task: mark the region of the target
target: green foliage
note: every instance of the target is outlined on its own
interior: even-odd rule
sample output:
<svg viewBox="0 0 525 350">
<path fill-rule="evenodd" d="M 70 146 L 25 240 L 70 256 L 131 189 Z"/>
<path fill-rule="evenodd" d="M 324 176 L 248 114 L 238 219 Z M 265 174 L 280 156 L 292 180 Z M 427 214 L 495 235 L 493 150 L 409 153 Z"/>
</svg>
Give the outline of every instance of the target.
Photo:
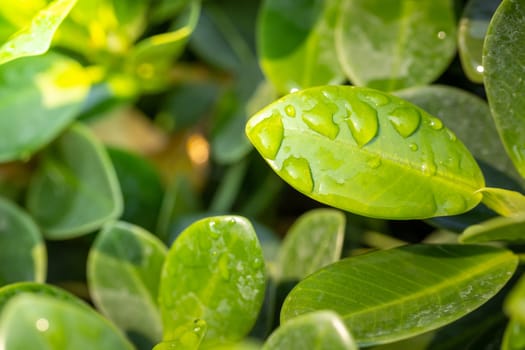
<svg viewBox="0 0 525 350">
<path fill-rule="evenodd" d="M 353 349 L 370 346 L 375 350 L 522 349 L 525 343 L 525 278 L 518 264 L 524 257 L 525 175 L 524 71 L 525 1 L 521 0 L 280 0 L 25 0 L 2 4 L 0 13 L 0 349 L 177 349 L 190 350 Z"/>
</svg>

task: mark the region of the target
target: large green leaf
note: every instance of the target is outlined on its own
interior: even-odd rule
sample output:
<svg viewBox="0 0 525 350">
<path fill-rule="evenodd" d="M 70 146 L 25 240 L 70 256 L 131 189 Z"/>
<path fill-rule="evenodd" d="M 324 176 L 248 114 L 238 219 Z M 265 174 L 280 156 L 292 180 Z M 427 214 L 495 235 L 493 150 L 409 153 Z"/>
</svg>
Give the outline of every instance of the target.
<svg viewBox="0 0 525 350">
<path fill-rule="evenodd" d="M 522 180 L 506 153 L 499 137 L 488 105 L 486 101 L 473 94 L 455 87 L 439 85 L 416 87 L 395 92 L 396 96 L 400 97 L 414 104 L 442 120 L 467 147 L 476 159 L 483 161 L 498 170 L 510 176 L 518 181 Z M 484 171 L 487 183 L 491 180 L 491 174 Z"/>
<path fill-rule="evenodd" d="M 343 75 L 337 57 L 334 42 L 334 32 L 336 19 L 339 8 L 339 0 L 267 0 L 263 2 L 257 25 L 258 29 L 257 38 L 261 66 L 266 76 L 280 92 L 284 93 L 313 86 L 337 83 L 343 81 Z"/>
<path fill-rule="evenodd" d="M 91 134 L 88 129 L 80 124 L 75 124 L 49 147 L 43 155 L 42 162 L 29 187 L 27 204 L 29 211 L 43 229 L 45 237 L 49 239 L 63 239 L 85 234 L 98 228 L 106 221 L 118 217 L 122 211 L 122 200 L 119 186 L 113 167 L 107 154 L 100 143 Z"/>
<path fill-rule="evenodd" d="M 18 159 L 26 159 L 32 154 L 55 138 L 77 115 L 88 91 L 89 81 L 83 68 L 77 62 L 52 52 L 42 56 L 23 58 L 0 66 L 0 142 L 0 162 Z"/>
<path fill-rule="evenodd" d="M 5 307 L 0 318 L 0 348 L 7 349 L 41 349 L 56 350 L 71 349 L 132 350 L 133 346 L 129 342 L 113 325 L 94 311 L 87 309 L 67 300 L 56 299 L 49 296 L 25 294 L 13 298 Z"/>
<path fill-rule="evenodd" d="M 357 85 L 370 87 L 388 91 L 419 85 L 424 85 L 435 80 L 447 68 L 455 53 L 456 43 L 456 22 L 452 0 L 419 1 L 409 0 L 352 0 L 341 2 L 336 32 L 336 45 L 341 64 L 349 79 Z"/>
<path fill-rule="evenodd" d="M 459 55 L 462 67 L 467 77 L 472 81 L 478 83 L 482 83 L 484 68 L 482 64 L 482 54 L 484 41 L 490 21 L 501 0 L 469 0 L 464 9 L 460 20 L 458 32 L 458 43 Z"/>
<path fill-rule="evenodd" d="M 262 251 L 253 228 L 247 219 L 236 216 L 220 216 L 200 220 L 191 225 L 179 236 L 170 249 L 162 272 L 159 299 L 164 327 L 164 339 L 170 341 L 184 338 L 195 322 L 202 323 L 208 327 L 202 345 L 208 346 L 240 340 L 250 330 L 254 323 L 263 300 L 265 280 L 265 269 Z"/>
<path fill-rule="evenodd" d="M 482 194 L 474 193 L 484 185 L 483 175 L 469 151 L 441 121 L 419 108 L 398 98 L 372 89 L 343 86 L 323 86 L 304 90 L 286 96 L 263 109 L 249 120 L 246 131 L 250 140 L 274 170 L 287 182 L 301 192 L 318 201 L 362 215 L 387 218 L 426 218 L 434 216 L 458 214 L 469 210 L 480 202 Z"/>
<path fill-rule="evenodd" d="M 336 261 L 340 258 L 342 248 L 345 229 L 345 217 L 341 212 L 331 209 L 316 209 L 308 212 L 297 219 L 287 233 L 280 250 L 278 263 L 280 271 L 279 276 L 280 280 L 287 280 L 294 279 L 299 280 L 327 265 Z"/>
<path fill-rule="evenodd" d="M 510 217 L 498 217 L 481 223 L 476 225 L 469 226 L 458 238 L 459 242 L 468 243 L 499 241 L 525 242 L 525 215 Z"/>
<path fill-rule="evenodd" d="M 346 329 L 342 320 L 336 313 L 329 311 L 318 311 L 296 317 L 280 327 L 269 337 L 262 350 L 287 350 L 291 349 L 314 350 L 357 350 L 357 346 L 349 332 Z"/>
<path fill-rule="evenodd" d="M 157 298 L 161 271 L 167 251 L 166 247 L 155 236 L 139 227 L 123 222 L 117 222 L 106 225 L 97 237 L 88 256 L 87 269 L 87 276 L 91 295 L 96 306 L 118 326 L 129 334 L 138 334 L 151 340 L 152 346 L 162 338 L 162 322 L 157 303 Z"/>
<path fill-rule="evenodd" d="M 516 0 L 503 0 L 501 4 L 496 11 L 490 23 L 485 42 L 483 55 L 484 81 L 490 107 L 497 127 L 507 152 L 521 175 L 525 178 L 525 116 L 522 112 L 525 108 L 525 81 L 522 77 L 521 65 L 525 57 L 525 14 L 525 2 Z"/>
<path fill-rule="evenodd" d="M 511 277 L 517 265 L 518 257 L 506 250 L 487 246 L 463 245 L 413 245 L 384 251 L 380 251 L 346 259 L 325 268 L 301 281 L 290 293 L 284 303 L 281 312 L 281 321 L 285 322 L 299 315 L 316 310 L 329 309 L 337 312 L 351 331 L 358 344 L 367 345 L 391 342 L 420 334 L 447 324 L 461 317 L 475 309 L 495 295 Z"/>
<path fill-rule="evenodd" d="M 41 235 L 36 225 L 31 217 L 25 212 L 9 200 L 0 197 L 0 286 L 19 281 L 33 281 L 42 282 L 45 280 L 47 263 L 45 246 Z"/>
<path fill-rule="evenodd" d="M 11 36 L 8 41 L 3 44 L 0 48 L 0 65 L 21 57 L 39 55 L 45 53 L 49 48 L 54 35 L 59 26 L 78 0 L 55 0 L 36 14 L 32 20 L 31 24 L 27 27 L 21 29 Z"/>
</svg>

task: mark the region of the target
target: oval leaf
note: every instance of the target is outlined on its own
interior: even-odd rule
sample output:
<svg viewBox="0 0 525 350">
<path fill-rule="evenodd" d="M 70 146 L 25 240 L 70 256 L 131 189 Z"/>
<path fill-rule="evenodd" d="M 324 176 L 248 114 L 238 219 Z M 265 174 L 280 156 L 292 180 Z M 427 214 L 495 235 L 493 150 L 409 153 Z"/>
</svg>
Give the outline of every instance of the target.
<svg viewBox="0 0 525 350">
<path fill-rule="evenodd" d="M 316 209 L 308 212 L 297 219 L 287 233 L 281 247 L 279 255 L 280 279 L 285 280 L 295 279 L 299 280 L 329 264 L 339 260 L 341 254 L 345 229 L 345 217 L 341 212 L 331 209 Z"/>
<path fill-rule="evenodd" d="M 29 211 L 43 229 L 45 237 L 49 239 L 63 239 L 78 236 L 99 228 L 105 221 L 118 217 L 122 211 L 122 200 L 119 185 L 112 165 L 107 154 L 100 143 L 91 134 L 82 124 L 75 124 L 49 147 L 44 154 L 42 162 L 29 187 L 27 206 Z"/>
<path fill-rule="evenodd" d="M 419 108 L 396 97 L 371 89 L 342 86 L 326 86 L 303 90 L 286 96 L 263 109 L 249 120 L 246 130 L 249 139 L 270 165 L 282 178 L 299 191 L 320 202 L 366 216 L 388 218 L 426 218 L 434 216 L 459 214 L 477 205 L 481 199 L 481 194 L 474 192 L 484 186 L 483 176 L 477 164 L 465 146 L 440 121 Z"/>
<path fill-rule="evenodd" d="M 299 349 L 306 350 L 310 349 L 314 350 L 357 350 L 357 347 L 353 339 L 346 329 L 344 324 L 340 317 L 335 313 L 330 311 L 318 311 L 296 317 L 280 327 L 269 337 L 262 350 L 280 350 Z"/>
<path fill-rule="evenodd" d="M 342 67 L 351 81 L 357 85 L 370 87 L 388 91 L 419 85 L 424 85 L 436 79 L 447 68 L 455 53 L 456 45 L 456 22 L 452 0 L 426 1 L 403 0 L 399 1 L 367 0 L 353 0 L 351 1 L 342 1 L 336 32 L 336 46 Z"/>
<path fill-rule="evenodd" d="M 334 44 L 334 33 L 336 18 L 339 8 L 339 1 L 309 0 L 292 1 L 272 0 L 267 0 L 263 2 L 257 24 L 258 49 L 261 66 L 267 77 L 280 92 L 284 93 L 313 86 L 337 83 L 343 81 L 343 74 L 339 65 Z"/>
<path fill-rule="evenodd" d="M 133 347 L 113 325 L 95 312 L 79 306 L 75 303 L 42 295 L 25 294 L 16 297 L 7 304 L 0 318 L 0 348 L 7 349 L 47 349 L 51 350 L 74 349 L 81 350 L 85 349 L 132 350 Z"/>
<path fill-rule="evenodd" d="M 328 309 L 336 311 L 341 317 L 359 345 L 366 346 L 374 344 L 392 342 L 432 330 L 456 320 L 483 304 L 499 291 L 512 275 L 517 266 L 518 258 L 510 252 L 502 249 L 487 246 L 459 245 L 413 245 L 363 255 L 343 260 L 319 271 L 299 283 L 286 298 L 281 311 L 281 321 L 286 322 L 296 316 L 316 310 Z"/>
<path fill-rule="evenodd" d="M 247 219 L 236 216 L 221 216 L 204 219 L 196 222 L 186 229 L 177 239 L 169 251 L 162 273 L 159 295 L 159 302 L 163 319 L 165 340 L 176 340 L 184 337 L 188 326 L 203 321 L 206 325 L 208 330 L 201 346 L 207 346 L 240 340 L 250 330 L 254 323 L 263 300 L 265 280 L 265 269 L 262 251 L 253 228 Z"/>
<path fill-rule="evenodd" d="M 504 0 L 496 11 L 490 23 L 485 42 L 483 58 L 485 90 L 494 119 L 507 153 L 522 176 L 525 177 L 525 116 L 522 112 L 525 108 L 525 95 L 520 92 L 525 91 L 525 79 L 517 78 L 522 76 L 522 58 L 525 54 L 525 11 L 525 5 L 524 1 Z"/>
<path fill-rule="evenodd" d="M 86 71 L 76 62 L 59 54 L 49 53 L 43 56 L 20 59 L 0 66 L 0 79 L 2 83 L 0 87 L 0 162 L 18 159 L 25 159 L 55 138 L 77 115 L 88 91 L 89 83 Z"/>
<path fill-rule="evenodd" d="M 458 237 L 458 241 L 465 243 L 487 242 L 496 241 L 525 242 L 525 215 L 513 217 L 499 217 L 489 220 L 477 225 L 470 226 Z"/>
<path fill-rule="evenodd" d="M 42 282 L 45 280 L 47 263 L 46 250 L 42 237 L 38 228 L 31 217 L 9 200 L 0 197 L 0 286 L 15 282 L 24 280 Z"/>
<path fill-rule="evenodd" d="M 505 216 L 511 216 L 520 215 L 525 213 L 525 196 L 518 192 L 497 188 L 484 188 L 479 190 L 483 195 L 482 201 L 485 205 L 499 214 Z"/>
<path fill-rule="evenodd" d="M 89 253 L 87 264 L 87 275 L 90 294 L 96 306 L 122 330 L 132 334 L 138 334 L 149 339 L 154 344 L 162 338 L 162 322 L 157 303 L 158 289 L 161 271 L 167 251 L 166 247 L 155 236 L 139 227 L 123 222 L 116 222 L 105 226 L 96 239 Z"/>
</svg>

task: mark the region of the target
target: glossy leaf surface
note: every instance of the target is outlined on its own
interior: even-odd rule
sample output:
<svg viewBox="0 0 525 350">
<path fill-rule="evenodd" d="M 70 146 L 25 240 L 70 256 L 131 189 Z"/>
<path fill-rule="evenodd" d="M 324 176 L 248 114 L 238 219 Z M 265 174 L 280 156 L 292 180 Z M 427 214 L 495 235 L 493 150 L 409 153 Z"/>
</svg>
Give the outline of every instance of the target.
<svg viewBox="0 0 525 350">
<path fill-rule="evenodd" d="M 281 247 L 279 256 L 280 280 L 288 280 L 292 279 L 299 280 L 327 265 L 336 261 L 340 258 L 343 242 L 345 226 L 345 217 L 341 212 L 331 209 L 316 209 L 306 213 L 297 219 L 287 233 Z"/>
<path fill-rule="evenodd" d="M 357 346 L 349 333 L 340 317 L 335 313 L 331 311 L 318 311 L 296 317 L 278 328 L 268 339 L 263 347 L 263 350 L 286 350 L 290 349 L 317 350 L 357 350 Z"/>
<path fill-rule="evenodd" d="M 499 217 L 483 222 L 480 224 L 469 226 L 458 238 L 459 242 L 468 243 L 498 241 L 525 242 L 525 215 L 510 217 Z"/>
<path fill-rule="evenodd" d="M 19 281 L 33 281 L 42 282 L 45 280 L 47 263 L 46 250 L 42 237 L 38 228 L 32 218 L 24 211 L 9 200 L 0 197 L 0 286 Z"/>
<path fill-rule="evenodd" d="M 456 44 L 456 23 L 453 5 L 453 1 L 447 0 L 430 1 L 396 0 L 354 0 L 350 1 L 342 1 L 336 31 L 336 45 L 341 65 L 350 80 L 356 85 L 391 91 L 418 85 L 424 85 L 433 81 L 447 68 L 455 52 Z"/>
<path fill-rule="evenodd" d="M 170 341 L 184 338 L 188 328 L 201 323 L 208 327 L 202 346 L 208 346 L 240 340 L 250 330 L 254 323 L 263 300 L 265 280 L 265 269 L 262 251 L 253 228 L 247 219 L 235 216 L 218 216 L 204 219 L 196 222 L 190 226 L 179 236 L 170 249 L 162 273 L 159 294 L 159 300 L 164 326 L 164 339 Z"/>
<path fill-rule="evenodd" d="M 525 213 L 525 196 L 518 192 L 497 188 L 484 188 L 479 191 L 484 195 L 482 200 L 485 205 L 501 215 L 506 216 L 511 216 L 520 215 Z"/>
<path fill-rule="evenodd" d="M 343 86 L 325 86 L 305 90 L 290 94 L 264 108 L 249 120 L 246 130 L 249 139 L 277 174 L 299 191 L 320 202 L 362 215 L 386 218 L 424 218 L 462 213 L 477 205 L 481 199 L 481 194 L 474 192 L 484 185 L 483 176 L 477 164 L 467 149 L 441 121 L 408 102 L 372 89 Z"/>
<path fill-rule="evenodd" d="M 0 161 L 5 161 L 19 159 L 26 159 L 57 136 L 76 116 L 88 92 L 89 84 L 85 71 L 77 62 L 63 56 L 53 53 L 49 53 L 43 56 L 23 58 L 0 66 L 0 78 L 2 82 L 0 89 Z"/>
<path fill-rule="evenodd" d="M 53 298 L 48 296 L 25 294 L 13 298 L 6 306 L 0 318 L 0 347 L 6 349 L 47 349 L 52 350 L 73 349 L 84 350 L 91 349 L 112 350 L 117 349 L 130 350 L 134 348 L 113 325 L 94 311 L 79 306 L 73 302 Z"/>
<path fill-rule="evenodd" d="M 485 43 L 483 56 L 484 76 L 485 89 L 494 119 L 507 153 L 522 176 L 525 177 L 525 116 L 522 112 L 525 108 L 525 95 L 521 92 L 525 91 L 525 81 L 522 77 L 521 65 L 525 57 L 525 47 L 523 43 L 525 39 L 525 2 L 517 0 L 503 0 L 501 4 L 496 11 L 490 23 Z"/>
<path fill-rule="evenodd" d="M 61 239 L 75 237 L 96 229 L 108 220 L 118 217 L 122 211 L 122 200 L 119 185 L 112 165 L 107 154 L 100 143 L 91 134 L 82 124 L 75 124 L 46 150 L 41 164 L 30 185 L 27 204 L 29 211 L 43 229 L 45 237 L 49 239 Z"/>
<path fill-rule="evenodd" d="M 432 330 L 456 320 L 475 309 L 495 295 L 511 277 L 517 265 L 518 258 L 509 251 L 493 247 L 468 245 L 414 245 L 376 252 L 346 259 L 331 265 L 311 275 L 299 283 L 286 298 L 281 311 L 281 321 L 286 322 L 301 314 L 317 310 L 328 309 L 336 311 L 342 318 L 359 345 L 369 345 L 396 341 Z"/>
<path fill-rule="evenodd" d="M 490 20 L 501 1 L 502 0 L 469 0 L 464 9 L 459 23 L 458 34 L 458 47 L 462 68 L 468 78 L 472 81 L 478 83 L 482 83 L 484 68 L 482 64 L 482 56 L 484 40 L 486 35 Z"/>
<path fill-rule="evenodd" d="M 0 65 L 21 57 L 39 55 L 45 53 L 49 48 L 54 35 L 59 26 L 72 8 L 76 4 L 77 0 L 55 0 L 38 12 L 32 20 L 29 26 L 20 30 L 11 36 L 8 41 L 3 44 L 0 48 Z"/>
<path fill-rule="evenodd" d="M 519 350 L 525 348 L 525 326 L 517 321 L 515 320 L 510 320 L 505 331 L 502 345 L 500 350 Z"/>
<path fill-rule="evenodd" d="M 287 93 L 291 91 L 319 85 L 333 84 L 343 81 L 343 74 L 339 65 L 334 44 L 334 32 L 336 19 L 339 8 L 339 1 L 335 0 L 267 0 L 263 2 L 257 24 L 258 30 L 257 36 L 260 64 L 266 76 L 281 93 Z"/>
<path fill-rule="evenodd" d="M 115 222 L 104 227 L 97 237 L 88 257 L 87 274 L 90 293 L 96 306 L 100 310 L 119 327 L 124 331 L 136 334 L 140 334 L 155 343 L 162 338 L 162 322 L 157 303 L 157 298 L 161 271 L 167 251 L 166 247 L 155 236 L 139 227 L 123 222 Z"/>
</svg>

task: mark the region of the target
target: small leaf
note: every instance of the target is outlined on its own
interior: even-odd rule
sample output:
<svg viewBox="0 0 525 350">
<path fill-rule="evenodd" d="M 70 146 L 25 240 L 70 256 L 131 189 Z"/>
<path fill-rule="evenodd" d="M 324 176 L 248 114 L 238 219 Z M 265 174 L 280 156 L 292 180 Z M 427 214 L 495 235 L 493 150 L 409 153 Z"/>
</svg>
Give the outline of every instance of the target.
<svg viewBox="0 0 525 350">
<path fill-rule="evenodd" d="M 133 346 L 126 339 L 113 325 L 94 311 L 80 306 L 73 302 L 35 294 L 25 294 L 13 298 L 5 307 L 0 318 L 0 348 L 7 349 L 47 349 L 51 350 L 74 349 L 81 350 L 88 349 L 113 350 L 117 349 L 132 350 Z"/>
<path fill-rule="evenodd" d="M 483 222 L 479 224 L 470 226 L 458 237 L 458 241 L 464 243 L 476 243 L 496 241 L 519 242 L 525 242 L 525 215 L 520 216 L 506 217 L 499 217 Z"/>
<path fill-rule="evenodd" d="M 265 269 L 262 251 L 253 228 L 247 219 L 235 216 L 221 216 L 200 220 L 188 227 L 177 239 L 170 250 L 163 268 L 159 293 L 159 302 L 163 319 L 165 341 L 179 340 L 186 335 L 180 331 L 186 329 L 196 322 L 204 322 L 207 326 L 207 331 L 201 346 L 209 346 L 237 341 L 244 337 L 254 324 L 264 297 Z"/>
<path fill-rule="evenodd" d="M 448 0 L 432 1 L 419 1 L 407 0 L 386 2 L 382 0 L 354 0 L 352 1 L 342 1 L 336 31 L 336 46 L 342 67 L 350 80 L 357 85 L 389 91 L 430 83 L 440 76 L 450 63 L 455 53 L 456 45 L 456 21 L 453 2 Z"/>
<path fill-rule="evenodd" d="M 311 311 L 327 309 L 336 311 L 342 318 L 358 344 L 362 346 L 391 342 L 411 337 L 445 325 L 465 315 L 478 307 L 495 295 L 511 277 L 517 265 L 518 258 L 509 251 L 495 247 L 467 245 L 414 245 L 371 253 L 346 259 L 331 265 L 311 275 L 302 281 L 290 292 L 283 305 L 281 312 L 281 322 L 287 322 L 297 316 Z"/>
<path fill-rule="evenodd" d="M 59 26 L 78 0 L 55 0 L 36 14 L 29 26 L 18 31 L 5 42 L 0 48 L 0 65 L 21 57 L 39 55 L 47 52 L 49 48 L 54 35 Z"/>
<path fill-rule="evenodd" d="M 2 83 L 0 87 L 0 162 L 19 159 L 25 160 L 34 153 L 53 139 L 75 119 L 88 92 L 89 80 L 85 71 L 78 63 L 66 57 L 53 53 L 49 53 L 44 56 L 24 58 L 0 66 L 0 79 Z"/>
<path fill-rule="evenodd" d="M 316 209 L 308 212 L 297 219 L 287 233 L 281 247 L 279 256 L 280 278 L 282 280 L 295 279 L 299 280 L 329 264 L 339 260 L 341 254 L 343 242 L 345 226 L 345 217 L 341 212 L 331 209 Z"/>
<path fill-rule="evenodd" d="M 480 202 L 482 195 L 475 192 L 484 186 L 483 176 L 477 164 L 465 146 L 436 118 L 408 102 L 375 90 L 345 86 L 323 86 L 304 90 L 290 94 L 264 108 L 249 120 L 246 130 L 249 139 L 277 174 L 302 193 L 320 202 L 365 216 L 395 219 L 409 219 L 458 214 L 469 210 Z"/>
<path fill-rule="evenodd" d="M 122 199 L 115 172 L 107 154 L 101 145 L 82 124 L 75 124 L 52 144 L 43 155 L 43 160 L 29 187 L 27 205 L 30 212 L 44 231 L 44 236 L 49 239 L 64 239 L 78 236 L 97 229 L 104 223 L 119 216 L 122 211 Z"/>
<path fill-rule="evenodd" d="M 306 0 L 296 1 L 267 0 L 263 2 L 257 24 L 258 51 L 260 58 L 260 64 L 267 77 L 281 93 L 285 93 L 313 86 L 340 83 L 344 77 L 337 58 L 334 42 L 334 32 L 336 19 L 339 9 L 339 1 L 329 0 Z"/>
<path fill-rule="evenodd" d="M 286 350 L 290 349 L 317 350 L 357 350 L 357 346 L 352 337 L 347 331 L 343 322 L 337 314 L 331 311 L 318 311 L 299 316 L 282 325 L 269 337 L 262 350 Z"/>
<path fill-rule="evenodd" d="M 510 216 L 519 215 L 525 213 L 525 196 L 518 192 L 497 188 L 483 188 L 478 191 L 483 195 L 482 202 L 488 207 L 503 216 Z"/>
<path fill-rule="evenodd" d="M 525 116 L 522 112 L 525 108 L 525 79 L 523 79 L 521 70 L 522 58 L 525 54 L 525 46 L 521 43 L 525 42 L 525 5 L 524 1 L 503 0 L 491 20 L 485 41 L 483 54 L 484 82 L 488 100 L 498 131 L 508 154 L 521 175 L 525 178 Z"/>
<path fill-rule="evenodd" d="M 41 235 L 38 228 L 31 217 L 25 212 L 9 200 L 0 197 L 0 286 L 19 281 L 34 281 L 41 282 L 45 281 L 47 260 L 46 257 L 46 249 Z"/>
<path fill-rule="evenodd" d="M 166 247 L 155 236 L 139 227 L 122 222 L 116 222 L 105 226 L 96 239 L 89 253 L 87 264 L 87 275 L 90 293 L 96 306 L 122 330 L 148 338 L 154 344 L 162 338 L 162 322 L 157 303 L 158 288 L 162 266 L 164 262 L 167 251 Z"/>
</svg>

